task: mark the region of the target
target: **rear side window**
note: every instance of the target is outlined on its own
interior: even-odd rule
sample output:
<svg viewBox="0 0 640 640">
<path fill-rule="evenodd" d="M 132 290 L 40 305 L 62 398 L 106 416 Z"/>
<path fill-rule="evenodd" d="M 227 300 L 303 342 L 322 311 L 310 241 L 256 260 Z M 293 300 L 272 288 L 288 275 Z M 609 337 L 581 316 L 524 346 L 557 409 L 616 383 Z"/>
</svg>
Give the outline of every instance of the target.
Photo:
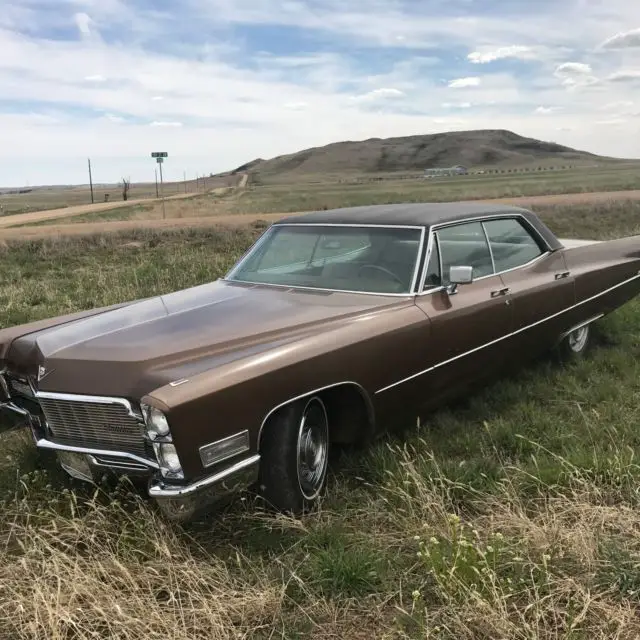
<svg viewBox="0 0 640 640">
<path fill-rule="evenodd" d="M 484 226 L 490 242 L 497 273 L 521 266 L 541 255 L 543 251 L 531 234 L 518 219 L 501 219 L 484 222 Z"/>
<path fill-rule="evenodd" d="M 480 222 L 471 223 L 461 224 L 439 230 L 437 235 L 442 263 L 442 278 L 443 284 L 449 284 L 449 271 L 451 266 L 473 266 L 473 279 L 493 274 L 493 266 L 491 255 L 484 231 Z"/>
</svg>

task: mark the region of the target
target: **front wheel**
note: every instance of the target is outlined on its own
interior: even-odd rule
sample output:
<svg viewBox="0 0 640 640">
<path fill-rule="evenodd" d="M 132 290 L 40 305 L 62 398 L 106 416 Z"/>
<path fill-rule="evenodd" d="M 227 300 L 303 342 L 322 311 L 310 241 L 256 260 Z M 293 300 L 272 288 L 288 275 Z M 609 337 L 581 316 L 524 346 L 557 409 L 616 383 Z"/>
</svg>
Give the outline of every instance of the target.
<svg viewBox="0 0 640 640">
<path fill-rule="evenodd" d="M 590 325 L 585 325 L 569 333 L 561 342 L 559 346 L 560 355 L 563 360 L 568 361 L 579 359 L 585 356 L 591 344 L 591 330 Z"/>
<path fill-rule="evenodd" d="M 262 438 L 259 488 L 262 495 L 269 504 L 281 511 L 297 515 L 309 509 L 316 503 L 326 484 L 329 452 L 329 426 L 326 408 L 320 397 L 314 397 L 293 403 L 281 409 L 267 421 Z"/>
</svg>

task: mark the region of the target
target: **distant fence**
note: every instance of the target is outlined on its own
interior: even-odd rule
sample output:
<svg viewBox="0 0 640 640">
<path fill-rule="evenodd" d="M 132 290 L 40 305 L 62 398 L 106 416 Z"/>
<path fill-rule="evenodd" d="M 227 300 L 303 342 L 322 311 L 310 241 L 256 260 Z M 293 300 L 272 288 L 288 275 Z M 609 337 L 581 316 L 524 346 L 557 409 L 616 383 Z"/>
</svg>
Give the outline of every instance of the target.
<svg viewBox="0 0 640 640">
<path fill-rule="evenodd" d="M 555 166 L 522 167 L 518 168 L 499 168 L 470 170 L 465 174 L 431 175 L 426 175 L 423 173 L 410 173 L 347 177 L 343 178 L 337 178 L 337 183 L 349 183 L 353 184 L 379 182 L 390 180 L 425 180 L 452 179 L 459 180 L 472 176 L 487 175 L 510 174 L 519 174 L 545 172 L 567 170 L 579 168 L 595 168 L 598 166 L 553 165 Z"/>
</svg>

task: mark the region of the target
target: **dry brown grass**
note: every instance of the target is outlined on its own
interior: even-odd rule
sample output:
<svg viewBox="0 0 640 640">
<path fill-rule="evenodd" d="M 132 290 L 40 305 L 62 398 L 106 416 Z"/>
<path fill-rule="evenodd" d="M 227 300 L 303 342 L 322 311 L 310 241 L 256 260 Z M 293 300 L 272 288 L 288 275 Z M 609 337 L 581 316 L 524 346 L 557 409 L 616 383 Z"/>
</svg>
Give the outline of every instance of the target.
<svg viewBox="0 0 640 640">
<path fill-rule="evenodd" d="M 423 583 L 401 604 L 409 637 L 488 639 L 503 638 L 529 640 L 588 637 L 597 640 L 640 638 L 640 608 L 639 603 L 640 517 L 636 505 L 624 499 L 618 490 L 604 489 L 573 465 L 561 460 L 568 470 L 563 486 L 548 486 L 536 479 L 539 490 L 526 498 L 516 488 L 518 470 L 491 495 L 481 492 L 471 497 L 466 510 L 452 509 L 453 496 L 461 487 L 447 479 L 434 462 L 435 474 L 427 478 L 415 465 L 417 451 L 397 450 L 405 480 L 387 487 L 395 507 L 402 516 L 402 531 L 414 530 L 417 553 L 417 572 Z M 614 461 L 621 473 L 617 480 L 633 482 L 638 473 L 635 464 L 624 464 L 621 457 Z M 628 582 L 611 580 L 628 561 Z M 398 526 L 391 521 L 385 528 L 388 535 Z M 625 557 L 614 552 L 624 549 Z"/>
<path fill-rule="evenodd" d="M 269 629 L 281 614 L 285 586 L 270 579 L 262 569 L 253 570 L 246 559 L 238 554 L 236 571 L 232 572 L 226 562 L 213 556 L 197 545 L 182 538 L 145 505 L 127 509 L 115 505 L 103 506 L 96 499 L 80 505 L 76 495 L 66 491 L 66 505 L 56 496 L 55 507 L 31 511 L 22 502 L 4 511 L 0 557 L 0 638 L 82 639 L 103 638 L 138 640 L 155 638 L 183 640 L 241 638 L 265 626 Z M 247 573 L 239 580 L 238 573 L 244 566 Z"/>
</svg>

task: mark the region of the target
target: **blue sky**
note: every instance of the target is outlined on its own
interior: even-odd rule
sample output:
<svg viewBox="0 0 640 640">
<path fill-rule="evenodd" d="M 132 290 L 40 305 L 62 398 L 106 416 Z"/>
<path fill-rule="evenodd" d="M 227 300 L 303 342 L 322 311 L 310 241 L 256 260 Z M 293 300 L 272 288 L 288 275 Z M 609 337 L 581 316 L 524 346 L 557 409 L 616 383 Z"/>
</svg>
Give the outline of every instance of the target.
<svg viewBox="0 0 640 640">
<path fill-rule="evenodd" d="M 640 4 L 623 0 L 191 0 L 0 0 L 0 185 L 73 183 L 86 182 L 86 157 L 91 156 L 97 181 L 115 181 L 124 175 L 140 181 L 154 178 L 150 151 L 168 150 L 165 172 L 169 179 L 230 169 L 256 157 L 270 157 L 336 141 L 495 127 L 608 155 L 640 157 Z"/>
</svg>

